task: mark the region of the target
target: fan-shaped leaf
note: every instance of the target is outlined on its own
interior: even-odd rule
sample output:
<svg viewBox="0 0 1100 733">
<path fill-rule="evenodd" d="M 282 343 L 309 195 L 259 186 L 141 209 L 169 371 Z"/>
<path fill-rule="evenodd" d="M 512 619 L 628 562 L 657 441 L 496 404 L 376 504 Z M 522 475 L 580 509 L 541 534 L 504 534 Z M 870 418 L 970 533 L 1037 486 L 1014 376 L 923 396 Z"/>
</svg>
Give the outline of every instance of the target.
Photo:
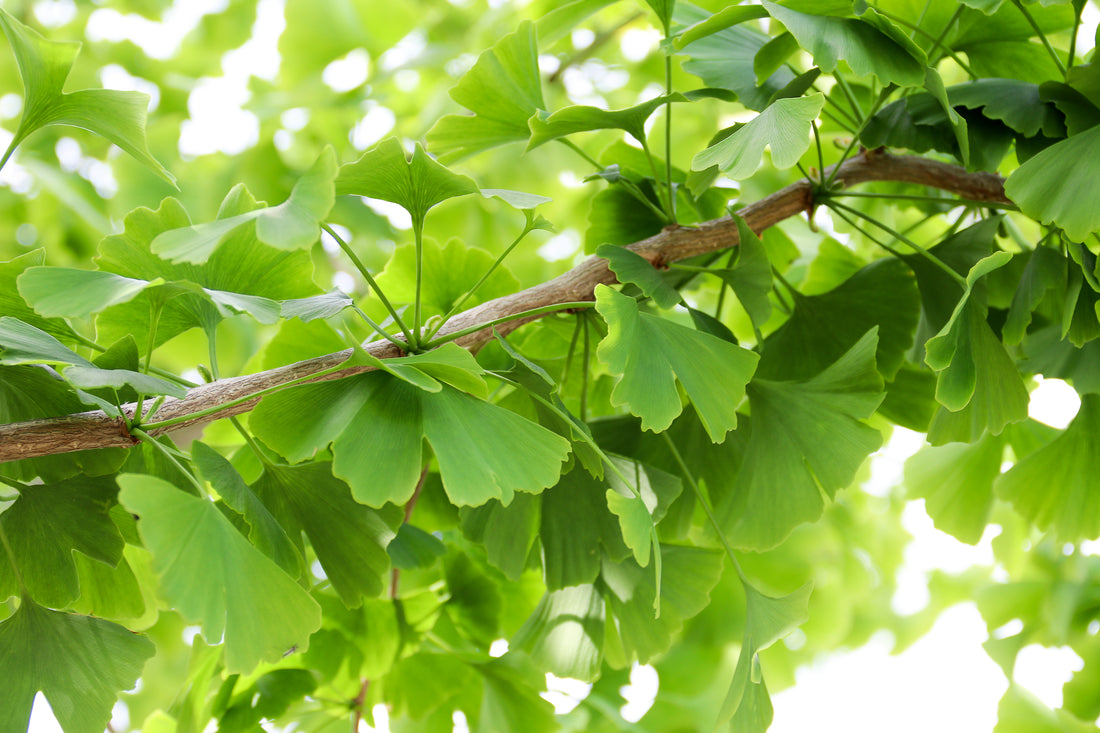
<svg viewBox="0 0 1100 733">
<path fill-rule="evenodd" d="M 1005 184 L 1005 193 L 1025 213 L 1044 223 L 1051 223 L 1061 227 L 1073 241 L 1082 241 L 1092 233 L 1100 231 L 1100 188 L 1092 184 L 1100 174 L 1100 124 L 1049 147 L 1032 157 L 1009 176 Z"/>
<path fill-rule="evenodd" d="M 328 214 L 334 202 L 334 182 L 337 172 L 336 157 L 332 147 L 326 147 L 315 163 L 297 182 L 287 200 L 277 206 L 253 209 L 237 215 L 158 234 L 153 240 L 150 249 L 152 253 L 172 261 L 199 264 L 207 262 L 213 253 L 241 228 L 254 221 L 256 239 L 279 250 L 299 250 L 308 248 L 317 241 L 320 235 L 320 223 Z"/>
<path fill-rule="evenodd" d="M 0 25 L 12 46 L 24 86 L 23 114 L 9 150 L 15 147 L 36 130 L 53 124 L 73 126 L 91 131 L 117 145 L 173 186 L 174 178 L 148 151 L 145 132 L 146 114 L 149 98 L 145 93 L 99 89 L 64 93 L 63 88 L 80 47 L 79 43 L 50 42 L 0 8 Z"/>
<path fill-rule="evenodd" d="M 777 100 L 762 111 L 759 115 L 729 136 L 696 155 L 692 162 L 693 170 L 701 170 L 717 165 L 733 179 L 738 180 L 750 177 L 760 165 L 766 147 L 770 146 L 772 163 L 779 169 L 791 168 L 811 146 L 810 127 L 824 106 L 824 95 L 818 95 Z"/>
<path fill-rule="evenodd" d="M 628 405 L 632 413 L 642 418 L 642 427 L 657 432 L 665 430 L 683 409 L 673 379 L 678 379 L 694 405 L 713 442 L 720 442 L 737 424 L 736 407 L 759 359 L 755 354 L 721 339 L 639 311 L 635 300 L 604 286 L 596 289 L 597 309 L 608 322 L 608 334 L 598 346 L 598 357 L 619 379 L 612 394 L 612 404 Z"/>
<path fill-rule="evenodd" d="M 277 661 L 290 649 L 307 647 L 309 636 L 321 626 L 321 608 L 294 580 L 244 538 L 212 502 L 186 493 L 151 475 L 125 474 L 118 476 L 121 503 L 140 517 L 138 527 L 146 546 L 152 554 L 162 593 L 187 620 L 200 624 L 209 643 L 225 639 L 225 666 L 230 673 L 248 673 L 261 661 Z M 279 604 L 269 604 L 270 598 L 279 598 Z"/>
<path fill-rule="evenodd" d="M 4 680 L 4 705 L 0 705 L 0 731 L 23 731 L 28 729 L 35 693 L 42 691 L 65 733 L 101 733 L 109 724 L 113 707 L 120 692 L 132 688 L 141 674 L 145 662 L 157 651 L 150 641 L 118 625 L 101 619 L 52 611 L 25 599 L 13 615 L 0 624 L 0 675 Z"/>
<path fill-rule="evenodd" d="M 505 36 L 491 49 L 484 52 L 451 92 L 454 100 L 472 112 L 474 116 L 448 115 L 440 119 L 429 132 L 427 137 L 432 149 L 438 151 L 444 161 L 451 162 L 507 143 L 527 140 L 530 134 L 528 119 L 537 111 L 546 107 L 542 94 L 535 26 L 525 21 L 516 32 Z"/>
<path fill-rule="evenodd" d="M 994 482 L 999 496 L 1011 502 L 1019 513 L 1042 529 L 1050 531 L 1060 540 L 1073 542 L 1100 537 L 1100 495 L 1095 490 L 1095 477 L 1100 469 L 1100 446 L 1096 445 L 1100 432 L 1100 395 L 1083 395 L 1079 412 L 1062 434 L 1050 443 L 1027 456 Z"/>
<path fill-rule="evenodd" d="M 782 542 L 797 525 L 820 518 L 824 505 L 822 490 L 829 498 L 852 481 L 861 463 L 882 444 L 881 434 L 861 421 L 872 414 L 884 397 L 883 382 L 874 365 L 878 334 L 873 328 L 834 363 L 812 378 L 802 381 L 782 381 L 756 380 L 747 387 L 751 406 L 748 444 L 732 491 L 724 496 L 715 509 L 733 546 L 756 550 L 766 550 Z"/>
</svg>

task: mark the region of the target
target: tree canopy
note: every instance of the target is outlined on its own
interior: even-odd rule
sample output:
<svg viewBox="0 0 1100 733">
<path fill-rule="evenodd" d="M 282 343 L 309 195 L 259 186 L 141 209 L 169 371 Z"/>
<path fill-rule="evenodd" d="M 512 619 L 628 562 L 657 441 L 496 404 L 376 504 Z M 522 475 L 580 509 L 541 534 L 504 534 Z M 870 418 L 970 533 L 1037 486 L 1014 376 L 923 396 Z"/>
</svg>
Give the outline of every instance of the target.
<svg viewBox="0 0 1100 733">
<path fill-rule="evenodd" d="M 392 731 L 450 731 L 460 718 L 471 731 L 766 731 L 774 717 L 770 693 L 793 685 L 797 666 L 887 630 L 901 650 L 921 637 L 948 605 L 974 600 L 992 635 L 984 647 L 1011 682 L 1016 655 L 1028 644 L 1071 647 L 1084 661 L 1054 711 L 1013 683 L 1000 703 L 997 731 L 1091 731 L 1100 712 L 1100 561 L 1081 546 L 1100 537 L 1100 67 L 1083 25 L 1100 11 L 1090 0 L 593 0 L 508 2 L 484 0 L 234 0 L 227 2 L 8 0 L 0 11 L 0 126 L 7 149 L 0 166 L 0 732 L 26 730 L 35 694 L 44 693 L 65 733 L 101 733 L 121 700 L 132 731 L 355 730 L 384 704 Z M 939 530 L 972 545 L 993 534 L 994 564 L 930 576 L 928 606 L 905 616 L 891 606 L 908 537 L 900 513 L 919 499 Z M 902 428 L 927 436 L 896 488 L 867 492 L 868 459 Z M 1029 394 L 1040 378 L 1065 380 L 1082 398 L 1078 415 L 1063 430 L 1029 419 Z M 651 664 L 660 680 L 655 704 L 635 723 L 622 718 L 620 691 L 635 663 Z M 543 698 L 548 674 L 592 684 L 581 704 L 562 714 Z"/>
</svg>

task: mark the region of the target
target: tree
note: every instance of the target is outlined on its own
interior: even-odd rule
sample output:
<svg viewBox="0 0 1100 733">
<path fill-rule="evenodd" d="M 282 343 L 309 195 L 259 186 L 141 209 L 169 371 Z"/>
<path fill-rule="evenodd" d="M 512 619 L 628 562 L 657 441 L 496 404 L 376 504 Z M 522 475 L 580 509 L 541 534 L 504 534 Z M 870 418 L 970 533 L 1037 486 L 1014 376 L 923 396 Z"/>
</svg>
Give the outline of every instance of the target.
<svg viewBox="0 0 1100 733">
<path fill-rule="evenodd" d="M 310 731 L 367 719 L 385 703 L 393 731 L 450 731 L 459 712 L 473 731 L 622 730 L 619 691 L 635 661 L 656 667 L 661 691 L 637 729 L 765 731 L 773 718 L 769 691 L 792 685 L 794 668 L 821 652 L 860 644 L 880 629 L 912 643 L 948 604 L 974 598 L 991 630 L 1018 619 L 1022 629 L 986 644 L 1008 677 L 1025 644 L 1070 645 L 1085 661 L 1055 712 L 1010 685 L 997 730 L 1091 730 L 1098 715 L 1096 562 L 1079 543 L 1099 537 L 1100 327 L 1100 69 L 1081 29 L 1088 0 L 785 0 L 755 4 L 645 0 L 502 3 L 234 2 L 188 23 L 163 3 L 111 0 L 93 4 L 7 2 L 0 21 L 8 43 L 0 115 L 15 127 L 3 164 L 0 294 L 0 731 L 24 731 L 36 691 L 44 692 L 66 733 L 102 732 L 120 695 L 133 730 L 254 731 L 264 719 Z M 248 79 L 253 140 L 181 154 L 200 96 L 261 19 L 281 15 L 280 64 Z M 905 542 L 900 509 L 917 497 L 941 531 L 973 545 L 994 525 L 996 565 L 932 578 L 930 606 L 914 617 L 889 607 Z M 898 427 L 927 434 L 928 445 L 906 462 L 904 485 L 883 498 L 861 490 L 868 459 Z M 1066 380 L 1081 396 L 1081 410 L 1064 431 L 1028 419 L 1028 392 L 1036 375 Z M 594 683 L 584 704 L 559 717 L 542 697 L 547 672 Z M 184 27 L 178 49 L 153 34 Z M 776 643 L 801 627 L 804 644 Z"/>
</svg>

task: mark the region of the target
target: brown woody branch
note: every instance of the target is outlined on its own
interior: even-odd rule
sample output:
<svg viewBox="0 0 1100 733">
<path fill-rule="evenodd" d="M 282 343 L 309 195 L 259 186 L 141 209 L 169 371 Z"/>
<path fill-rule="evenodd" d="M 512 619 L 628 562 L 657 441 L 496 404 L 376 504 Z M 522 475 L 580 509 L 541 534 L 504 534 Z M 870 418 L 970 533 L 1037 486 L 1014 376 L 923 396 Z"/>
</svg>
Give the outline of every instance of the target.
<svg viewBox="0 0 1100 733">
<path fill-rule="evenodd" d="M 191 389 L 184 399 L 168 399 L 155 414 L 157 422 L 196 416 L 151 434 L 193 426 L 251 410 L 260 398 L 229 404 L 259 392 L 336 367 L 350 356 L 350 349 L 250 375 L 224 379 Z M 1000 204 L 1012 203 L 1005 197 L 1002 177 L 988 173 L 970 173 L 957 166 L 916 156 L 897 156 L 881 151 L 866 151 L 843 163 L 836 176 L 837 185 L 849 186 L 872 181 L 891 181 L 918 184 L 948 191 L 969 200 Z M 135 443 L 119 420 L 96 411 L 0 426 L 0 462 L 81 450 L 131 446 Z M 549 281 L 514 294 L 489 301 L 455 316 L 440 331 L 441 336 L 539 307 L 593 299 L 596 285 L 616 282 L 603 258 L 591 257 L 574 268 Z M 670 228 L 628 247 L 658 266 L 737 245 L 737 226 L 728 216 L 693 227 Z M 739 211 L 753 230 L 759 232 L 795 214 L 812 212 L 813 184 L 802 179 Z M 475 351 L 492 338 L 492 329 L 486 328 L 458 339 L 458 344 Z M 402 355 L 394 345 L 384 341 L 371 344 L 366 349 L 380 359 Z M 368 370 L 358 365 L 323 377 L 331 380 Z M 499 324 L 496 329 L 504 334 L 537 317 Z M 133 416 L 133 404 L 124 409 Z"/>
</svg>

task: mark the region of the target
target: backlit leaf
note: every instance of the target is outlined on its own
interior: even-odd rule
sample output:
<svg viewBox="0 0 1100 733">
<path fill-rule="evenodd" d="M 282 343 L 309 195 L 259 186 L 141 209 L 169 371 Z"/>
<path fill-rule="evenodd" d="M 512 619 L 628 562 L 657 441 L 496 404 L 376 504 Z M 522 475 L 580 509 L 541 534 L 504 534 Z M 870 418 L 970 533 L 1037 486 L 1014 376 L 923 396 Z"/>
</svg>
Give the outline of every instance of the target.
<svg viewBox="0 0 1100 733">
<path fill-rule="evenodd" d="M 1100 395 L 1083 395 L 1079 413 L 1061 435 L 1045 446 L 1027 456 L 995 481 L 997 495 L 1013 504 L 1017 511 L 1040 528 L 1051 532 L 1060 540 L 1075 542 L 1081 539 L 1094 539 L 1100 535 L 1100 500 L 1093 487 L 1100 453 L 1096 444 L 1100 429 Z"/>
<path fill-rule="evenodd" d="M 365 152 L 359 160 L 342 166 L 336 181 L 336 195 L 350 194 L 380 199 L 397 204 L 409 212 L 415 225 L 422 225 L 428 210 L 449 198 L 476 193 L 480 190 L 471 178 L 453 172 L 435 160 L 418 144 L 409 159 L 397 137 L 389 137 Z"/>
<path fill-rule="evenodd" d="M 145 132 L 146 112 L 150 97 L 144 93 L 101 89 L 84 90 L 65 94 L 63 88 L 81 44 L 49 41 L 0 8 L 0 23 L 16 57 L 24 88 L 23 114 L 11 144 L 12 149 L 36 130 L 49 125 L 67 125 L 89 130 L 117 145 L 170 184 L 175 184 L 172 175 L 148 153 Z"/>
<path fill-rule="evenodd" d="M 440 119 L 428 133 L 427 138 L 433 150 L 437 151 L 445 162 L 451 162 L 488 149 L 512 142 L 525 141 L 529 136 L 528 119 L 538 110 L 546 108 L 542 94 L 535 26 L 525 21 L 516 32 L 506 35 L 490 49 L 482 53 L 474 65 L 451 91 L 451 97 L 474 115 L 447 115 Z"/>
<path fill-rule="evenodd" d="M 320 223 L 328 214 L 334 202 L 334 182 L 337 172 L 336 156 L 331 147 L 326 147 L 315 163 L 297 182 L 286 201 L 274 207 L 258 208 L 236 215 L 161 233 L 152 240 L 150 252 L 171 261 L 198 264 L 207 262 L 215 250 L 221 246 L 240 229 L 254 222 L 255 237 L 261 242 L 279 250 L 301 250 L 312 246 L 320 237 Z"/>
<path fill-rule="evenodd" d="M 702 170 L 716 164 L 734 180 L 749 178 L 761 164 L 766 146 L 770 147 L 772 163 L 780 170 L 794 166 L 811 145 L 811 125 L 821 111 L 825 100 L 823 95 L 777 100 L 762 111 L 759 115 L 729 136 L 696 155 L 692 162 L 693 170 Z"/>
<path fill-rule="evenodd" d="M 763 680 L 752 673 L 757 654 L 789 634 L 803 624 L 809 617 L 809 601 L 813 586 L 808 584 L 787 595 L 779 597 L 766 596 L 742 578 L 746 599 L 745 631 L 733 679 L 718 719 L 718 726 L 733 722 L 731 730 L 763 733 L 771 723 L 771 706 Z"/>
<path fill-rule="evenodd" d="M 993 481 L 999 476 L 1003 453 L 1003 441 L 987 434 L 975 444 L 951 443 L 936 447 L 926 447 L 905 462 L 905 483 L 911 496 L 925 498 L 925 509 L 937 527 L 963 542 L 975 545 L 980 540 L 991 513 L 993 502 Z"/>
<path fill-rule="evenodd" d="M 642 417 L 642 428 L 660 432 L 667 428 L 683 409 L 673 379 L 678 379 L 694 405 L 713 442 L 721 442 L 728 431 L 737 426 L 736 407 L 759 359 L 755 354 L 721 339 L 639 311 L 635 300 L 601 285 L 596 291 L 597 309 L 608 322 L 608 334 L 599 345 L 597 355 L 619 379 L 612 396 L 613 404 L 627 405 L 631 412 Z"/>
<path fill-rule="evenodd" d="M 309 636 L 321 626 L 321 612 L 317 603 L 280 568 L 246 540 L 212 502 L 185 493 L 157 477 L 136 474 L 119 475 L 120 502 L 140 517 L 138 526 L 146 546 L 152 554 L 162 593 L 186 619 L 201 624 L 204 637 L 213 644 L 224 637 L 226 669 L 231 673 L 248 673 L 261 661 L 277 661 L 290 649 L 307 647 Z M 272 598 L 279 598 L 277 606 L 267 603 Z"/>
</svg>

